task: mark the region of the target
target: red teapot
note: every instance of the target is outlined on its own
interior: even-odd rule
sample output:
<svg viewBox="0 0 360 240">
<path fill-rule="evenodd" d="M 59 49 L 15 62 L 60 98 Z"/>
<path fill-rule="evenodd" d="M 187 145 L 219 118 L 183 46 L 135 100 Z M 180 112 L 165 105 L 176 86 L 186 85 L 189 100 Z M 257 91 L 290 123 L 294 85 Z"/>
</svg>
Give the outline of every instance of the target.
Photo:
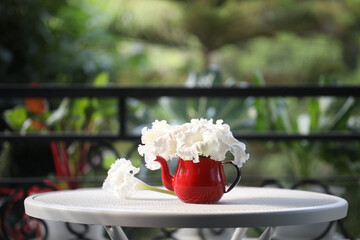
<svg viewBox="0 0 360 240">
<path fill-rule="evenodd" d="M 199 157 L 199 162 L 195 163 L 191 160 L 184 160 L 179 157 L 177 167 L 173 177 L 170 173 L 169 168 L 165 159 L 159 156 L 157 156 L 155 161 L 161 163 L 162 181 L 165 187 L 170 190 L 175 192 L 179 199 L 187 203 L 215 203 L 219 201 L 224 194 L 232 190 L 240 180 L 241 176 L 240 168 L 231 162 L 226 162 L 216 161 L 208 157 Z M 223 167 L 224 164 L 232 164 L 237 169 L 237 175 L 235 180 L 227 190 L 226 187 L 226 179 Z"/>
</svg>

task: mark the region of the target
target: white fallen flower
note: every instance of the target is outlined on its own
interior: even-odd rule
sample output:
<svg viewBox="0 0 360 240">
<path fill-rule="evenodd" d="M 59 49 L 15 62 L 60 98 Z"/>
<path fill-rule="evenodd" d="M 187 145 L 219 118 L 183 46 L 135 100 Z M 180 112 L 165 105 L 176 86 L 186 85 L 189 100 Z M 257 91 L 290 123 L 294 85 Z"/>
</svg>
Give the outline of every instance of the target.
<svg viewBox="0 0 360 240">
<path fill-rule="evenodd" d="M 174 193 L 170 191 L 153 187 L 146 184 L 134 176 L 136 174 L 139 172 L 140 168 L 137 168 L 132 165 L 131 161 L 124 158 L 116 160 L 116 162 L 112 164 L 108 172 L 108 174 L 103 184 L 102 189 L 120 198 L 130 198 L 136 191 L 141 190 L 150 190 L 174 195 Z"/>
</svg>

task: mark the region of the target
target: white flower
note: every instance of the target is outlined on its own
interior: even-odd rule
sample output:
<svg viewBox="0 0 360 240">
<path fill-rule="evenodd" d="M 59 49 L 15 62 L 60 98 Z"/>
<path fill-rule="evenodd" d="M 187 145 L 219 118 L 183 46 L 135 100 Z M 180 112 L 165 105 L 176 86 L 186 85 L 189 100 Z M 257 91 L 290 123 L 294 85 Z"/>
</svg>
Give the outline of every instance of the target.
<svg viewBox="0 0 360 240">
<path fill-rule="evenodd" d="M 144 145 L 139 145 L 138 150 L 139 154 L 145 157 L 146 167 L 152 170 L 160 169 L 160 164 L 154 161 L 157 155 L 165 158 L 166 159 L 171 158 L 175 156 L 176 144 L 173 140 L 171 134 L 172 126 L 168 125 L 166 121 L 160 121 L 156 120 L 156 121 L 152 123 L 152 128 L 150 129 L 146 128 L 146 127 L 142 129 L 142 135 L 141 140 Z"/>
<path fill-rule="evenodd" d="M 196 120 L 198 119 L 193 119 L 190 123 L 186 123 L 176 129 L 174 135 L 177 144 L 176 153 L 179 157 L 185 160 L 193 160 L 195 163 L 199 161 L 199 155 L 206 156 L 212 156 L 212 153 L 218 151 L 220 145 L 217 137 L 215 132 L 211 128 L 212 120 L 208 121 L 204 119 Z"/>
<path fill-rule="evenodd" d="M 113 163 L 108 172 L 107 178 L 105 180 L 102 187 L 104 191 L 111 193 L 120 198 L 129 198 L 132 194 L 136 192 L 137 188 L 141 181 L 133 176 L 138 173 L 140 169 L 133 166 L 130 160 L 122 158 Z"/>
<path fill-rule="evenodd" d="M 103 184 L 102 189 L 120 198 L 130 198 L 136 191 L 141 190 L 148 190 L 155 191 L 168 194 L 175 195 L 174 192 L 150 186 L 146 184 L 134 176 L 134 175 L 138 173 L 140 169 L 133 166 L 130 160 L 122 158 L 115 161 L 111 166 L 108 172 L 108 174 Z"/>
<path fill-rule="evenodd" d="M 155 121 L 151 130 L 145 129 L 143 130 L 142 143 L 145 145 L 140 145 L 138 150 L 141 155 L 145 156 L 146 166 L 152 170 L 160 168 L 160 165 L 154 161 L 157 154 L 168 160 L 174 157 L 179 157 L 185 160 L 193 160 L 195 163 L 199 161 L 199 156 L 207 156 L 217 161 L 221 161 L 225 160 L 226 154 L 229 150 L 234 156 L 233 163 L 241 167 L 244 162 L 249 158 L 249 154 L 245 153 L 246 146 L 233 137 L 229 125 L 223 124 L 223 120 L 218 120 L 215 125 L 212 119 L 208 120 L 204 119 L 194 119 L 189 123 L 177 126 L 169 126 L 163 121 Z"/>
<path fill-rule="evenodd" d="M 233 135 L 230 129 L 229 125 L 225 124 L 224 125 L 222 120 L 218 120 L 215 126 L 218 138 L 219 138 L 220 145 L 219 150 L 218 152 L 213 154 L 215 159 L 220 161 L 224 161 L 226 153 L 229 151 L 233 154 L 234 158 L 232 162 L 236 165 L 240 167 L 248 160 L 249 156 L 250 155 L 245 152 L 246 148 L 245 144 L 237 140 Z"/>
</svg>

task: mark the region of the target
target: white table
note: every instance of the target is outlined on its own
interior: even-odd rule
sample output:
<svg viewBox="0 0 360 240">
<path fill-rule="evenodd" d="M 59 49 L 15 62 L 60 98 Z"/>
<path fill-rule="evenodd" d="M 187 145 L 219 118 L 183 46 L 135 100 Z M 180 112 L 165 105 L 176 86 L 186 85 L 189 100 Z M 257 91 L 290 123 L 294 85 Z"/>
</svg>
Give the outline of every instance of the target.
<svg viewBox="0 0 360 240">
<path fill-rule="evenodd" d="M 309 224 L 333 221 L 346 217 L 348 205 L 346 200 L 338 197 L 324 194 L 304 191 L 268 188 L 237 187 L 225 195 L 217 204 L 191 204 L 183 203 L 174 196 L 148 191 L 139 191 L 130 199 L 119 199 L 100 189 L 91 189 L 69 190 L 38 194 L 28 197 L 25 201 L 25 212 L 32 217 L 50 220 L 87 224 L 104 225 L 112 239 L 127 239 L 120 226 L 127 227 L 164 227 L 187 228 L 237 228 L 232 239 L 238 239 L 243 236 L 246 228 L 251 227 L 268 227 L 259 239 L 270 239 L 275 226 L 281 226 Z"/>
</svg>

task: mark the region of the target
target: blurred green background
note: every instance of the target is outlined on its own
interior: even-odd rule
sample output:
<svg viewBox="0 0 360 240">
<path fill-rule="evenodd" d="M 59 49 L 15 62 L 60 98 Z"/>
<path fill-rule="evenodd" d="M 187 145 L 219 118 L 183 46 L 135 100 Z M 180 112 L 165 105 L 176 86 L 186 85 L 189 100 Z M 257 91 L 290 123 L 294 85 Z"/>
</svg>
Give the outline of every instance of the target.
<svg viewBox="0 0 360 240">
<path fill-rule="evenodd" d="M 55 1 L 37 0 L 1 0 L 0 8 L 0 84 L 80 84 L 98 86 L 175 86 L 200 87 L 223 86 L 231 87 L 252 85 L 261 86 L 281 84 L 286 85 L 360 85 L 360 0 L 193 0 L 59 0 Z M 162 97 L 156 100 L 128 99 L 127 106 L 129 112 L 128 131 L 133 134 L 140 134 L 140 130 L 156 119 L 164 119 L 171 123 L 182 123 L 193 118 L 207 118 L 222 119 L 229 124 L 234 133 L 268 131 L 305 134 L 333 131 L 348 133 L 358 133 L 360 126 L 359 99 L 354 97 L 284 98 L 226 98 L 222 99 L 192 98 L 182 99 Z M 347 142 L 331 141 L 299 141 L 281 142 L 248 141 L 247 146 L 251 157 L 243 171 L 245 181 L 253 177 L 276 178 L 289 188 L 294 180 L 305 178 L 328 179 L 338 178 L 331 182 L 335 190 L 350 202 L 350 211 L 345 223 L 352 235 L 360 237 L 359 221 L 356 214 L 360 206 L 360 194 L 359 181 L 345 181 L 350 177 L 358 179 L 360 171 L 360 141 Z M 115 132 L 119 130 L 117 115 L 117 99 L 66 99 L 39 100 L 31 103 L 21 100 L 0 100 L 1 119 L 0 131 L 35 132 L 67 132 L 86 133 Z M 49 146 L 44 146 L 44 158 L 38 155 L 39 163 L 30 162 L 21 153 L 30 151 L 23 145 L 4 142 L 1 148 L 0 177 L 53 176 L 56 170 L 49 162 Z M 107 149 L 103 154 L 103 168 L 79 168 L 83 160 L 83 154 L 90 158 L 91 143 L 76 143 L 71 144 L 57 143 L 56 147 L 67 152 L 69 168 L 72 176 L 104 176 L 117 155 Z M 138 166 L 142 165 L 142 160 L 137 152 L 137 143 L 122 141 L 113 143 L 113 147 L 121 156 L 129 158 Z M 143 168 L 138 177 L 156 184 L 159 179 L 152 179 L 157 173 L 152 173 Z M 28 166 L 38 170 L 29 173 Z"/>
<path fill-rule="evenodd" d="M 306 1 L 284 0 L 260 1 L 236 0 L 197 0 L 193 1 L 169 0 L 110 0 L 106 1 L 64 0 L 55 1 L 35 0 L 2 0 L 0 7 L 0 78 L 2 82 L 17 83 L 26 83 L 31 81 L 66 83 L 90 83 L 98 73 L 106 71 L 110 76 L 110 82 L 120 85 L 183 85 L 188 73 L 193 71 L 200 72 L 212 64 L 218 65 L 226 79 L 231 77 L 235 82 L 252 82 L 254 72 L 259 69 L 263 74 L 267 84 L 279 84 L 317 83 L 321 78 L 326 77 L 348 84 L 358 84 L 360 72 L 358 56 L 359 52 L 360 4 L 358 0 L 316 0 Z"/>
</svg>

